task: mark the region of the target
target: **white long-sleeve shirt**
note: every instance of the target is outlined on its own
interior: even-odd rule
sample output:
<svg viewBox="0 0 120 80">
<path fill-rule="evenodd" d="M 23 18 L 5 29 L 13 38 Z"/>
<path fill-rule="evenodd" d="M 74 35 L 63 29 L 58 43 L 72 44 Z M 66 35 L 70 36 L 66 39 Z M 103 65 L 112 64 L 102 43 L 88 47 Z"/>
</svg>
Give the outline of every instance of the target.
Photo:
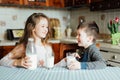
<svg viewBox="0 0 120 80">
<path fill-rule="evenodd" d="M 47 45 L 45 46 L 41 46 L 35 45 L 36 49 L 37 59 L 38 65 L 39 63 L 39 61 L 42 60 L 44 61 L 44 65 L 42 66 L 45 66 L 46 62 L 46 56 L 54 54 L 53 53 L 51 46 Z M 14 59 L 11 58 L 11 55 L 15 54 L 11 52 L 10 52 L 0 60 L 0 65 L 3 66 L 14 67 L 16 66 L 13 66 Z M 17 56 L 18 55 L 23 53 L 20 53 L 22 51 L 17 50 L 19 51 L 19 54 L 15 51 L 13 52 L 16 52 Z M 21 49 L 19 48 L 14 48 L 17 49 Z"/>
</svg>

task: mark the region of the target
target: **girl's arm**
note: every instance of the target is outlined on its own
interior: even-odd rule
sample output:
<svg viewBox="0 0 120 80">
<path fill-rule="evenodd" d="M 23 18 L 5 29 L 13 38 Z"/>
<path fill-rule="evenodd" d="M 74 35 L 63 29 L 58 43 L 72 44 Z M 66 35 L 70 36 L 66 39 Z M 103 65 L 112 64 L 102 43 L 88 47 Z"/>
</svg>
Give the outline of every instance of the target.
<svg viewBox="0 0 120 80">
<path fill-rule="evenodd" d="M 0 65 L 3 66 L 14 67 L 16 66 L 14 65 L 19 63 L 20 65 L 20 59 L 24 56 L 25 52 L 25 50 L 23 46 L 24 45 L 19 44 L 21 45 L 18 45 L 10 52 L 0 60 Z"/>
<path fill-rule="evenodd" d="M 3 66 L 14 67 L 13 64 L 14 60 L 9 57 L 13 54 L 12 53 L 8 53 L 7 55 L 0 60 L 0 65 Z"/>
</svg>

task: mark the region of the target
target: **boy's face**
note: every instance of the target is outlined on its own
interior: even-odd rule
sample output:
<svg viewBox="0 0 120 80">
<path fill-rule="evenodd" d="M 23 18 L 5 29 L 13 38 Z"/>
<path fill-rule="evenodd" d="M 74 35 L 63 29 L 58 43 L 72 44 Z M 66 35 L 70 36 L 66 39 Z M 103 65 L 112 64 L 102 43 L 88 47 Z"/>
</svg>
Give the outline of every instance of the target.
<svg viewBox="0 0 120 80">
<path fill-rule="evenodd" d="M 78 42 L 78 46 L 88 47 L 88 45 L 90 42 L 91 41 L 90 36 L 89 37 L 85 31 L 85 29 L 78 29 L 77 32 L 77 37 L 76 37 Z"/>
</svg>

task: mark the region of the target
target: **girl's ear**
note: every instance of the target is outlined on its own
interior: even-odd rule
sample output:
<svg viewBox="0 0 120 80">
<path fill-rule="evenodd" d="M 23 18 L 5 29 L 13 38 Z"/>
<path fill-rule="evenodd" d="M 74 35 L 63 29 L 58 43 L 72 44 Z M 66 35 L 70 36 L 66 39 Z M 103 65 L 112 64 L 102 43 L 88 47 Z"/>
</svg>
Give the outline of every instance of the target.
<svg viewBox="0 0 120 80">
<path fill-rule="evenodd" d="M 35 28 L 31 31 L 35 32 Z"/>
</svg>

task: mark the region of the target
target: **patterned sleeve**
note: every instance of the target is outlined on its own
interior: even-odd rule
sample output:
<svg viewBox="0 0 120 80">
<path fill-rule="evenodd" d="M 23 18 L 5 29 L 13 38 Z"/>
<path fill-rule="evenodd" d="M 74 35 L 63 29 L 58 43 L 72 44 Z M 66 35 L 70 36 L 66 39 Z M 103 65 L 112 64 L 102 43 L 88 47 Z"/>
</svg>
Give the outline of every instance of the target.
<svg viewBox="0 0 120 80">
<path fill-rule="evenodd" d="M 25 49 L 24 49 L 23 45 L 19 45 L 17 46 L 10 52 L 0 60 L 0 64 L 1 66 L 14 67 L 13 64 L 14 60 L 19 59 L 23 57 L 25 53 Z"/>
<path fill-rule="evenodd" d="M 13 65 L 13 61 L 15 60 L 11 59 L 11 57 L 12 53 L 8 53 L 7 55 L 0 60 L 0 64 L 1 66 L 14 67 Z"/>
</svg>

